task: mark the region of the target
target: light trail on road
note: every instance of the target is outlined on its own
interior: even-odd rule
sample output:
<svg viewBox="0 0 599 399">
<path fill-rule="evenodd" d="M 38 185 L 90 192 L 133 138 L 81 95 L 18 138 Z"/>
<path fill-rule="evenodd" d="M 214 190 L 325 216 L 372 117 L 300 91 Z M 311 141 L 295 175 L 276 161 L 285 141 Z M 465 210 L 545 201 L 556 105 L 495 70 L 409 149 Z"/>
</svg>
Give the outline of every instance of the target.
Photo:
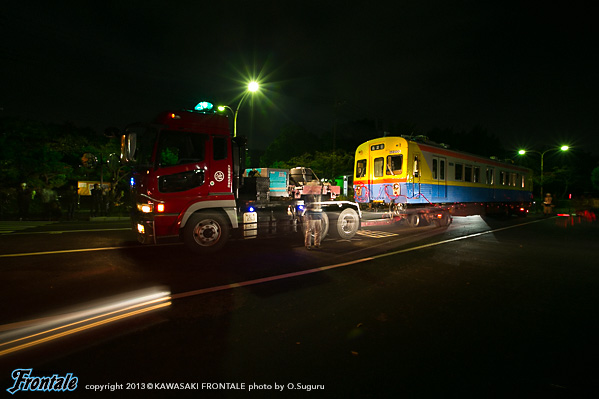
<svg viewBox="0 0 599 399">
<path fill-rule="evenodd" d="M 0 353 L 0 357 L 12 353 L 70 335 L 135 316 L 167 307 L 171 305 L 171 297 L 169 292 L 163 289 L 155 288 L 146 289 L 122 295 L 91 304 L 80 305 L 80 310 L 72 311 L 62 314 L 60 313 L 39 319 L 24 321 L 0 326 Z"/>
<path fill-rule="evenodd" d="M 46 255 L 64 254 L 85 252 L 104 251 L 115 250 L 144 248 L 151 247 L 163 246 L 182 245 L 182 243 L 169 243 L 165 244 L 132 246 L 120 246 L 110 247 L 88 248 L 79 249 L 61 250 L 49 251 L 35 252 L 23 253 L 7 254 L 0 254 L 0 258 L 21 257 L 31 256 Z"/>
</svg>

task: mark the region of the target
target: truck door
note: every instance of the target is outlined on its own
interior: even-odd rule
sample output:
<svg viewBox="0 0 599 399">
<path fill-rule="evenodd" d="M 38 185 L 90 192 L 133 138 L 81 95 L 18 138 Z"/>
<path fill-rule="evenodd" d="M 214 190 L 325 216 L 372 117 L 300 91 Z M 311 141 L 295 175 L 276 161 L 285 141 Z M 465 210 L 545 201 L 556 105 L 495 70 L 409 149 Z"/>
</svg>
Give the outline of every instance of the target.
<svg viewBox="0 0 599 399">
<path fill-rule="evenodd" d="M 224 136 L 212 136 L 210 146 L 210 158 L 207 179 L 210 188 L 209 189 L 212 195 L 221 193 L 224 194 L 228 194 L 232 192 L 232 163 L 230 147 L 228 138 Z"/>
</svg>

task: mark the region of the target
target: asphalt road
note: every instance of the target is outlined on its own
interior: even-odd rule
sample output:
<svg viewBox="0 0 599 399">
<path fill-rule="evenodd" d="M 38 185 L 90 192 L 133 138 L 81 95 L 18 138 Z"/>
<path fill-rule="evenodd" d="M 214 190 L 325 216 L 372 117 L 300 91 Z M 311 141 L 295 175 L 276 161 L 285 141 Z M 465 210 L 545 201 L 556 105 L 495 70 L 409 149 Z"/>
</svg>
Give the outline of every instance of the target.
<svg viewBox="0 0 599 399">
<path fill-rule="evenodd" d="M 324 240 L 322 251 L 305 251 L 300 237 L 233 242 L 220 254 L 200 258 L 175 242 L 157 246 L 139 246 L 122 223 L 90 224 L 51 224 L 0 236 L 0 270 L 2 274 L 0 312 L 0 389 L 12 387 L 11 371 L 32 368 L 34 376 L 75 375 L 79 384 L 71 396 L 90 397 L 92 385 L 106 385 L 96 396 L 165 396 L 166 383 L 184 383 L 176 393 L 205 397 L 288 397 L 292 394 L 323 397 L 552 397 L 589 396 L 596 392 L 599 319 L 598 223 L 575 218 L 530 218 L 501 220 L 476 217 L 459 217 L 448 228 L 391 226 L 363 231 L 351 241 Z M 59 337 L 60 314 L 89 320 L 76 326 L 87 326 L 99 320 L 88 314 L 92 310 L 98 314 L 127 295 L 138 298 L 154 288 L 171 296 L 158 309 L 131 316 L 104 315 L 98 325 Z M 19 348 L 19 335 L 6 335 L 28 325 L 30 347 Z M 58 333 L 54 334 L 42 322 L 50 320 Z"/>
</svg>

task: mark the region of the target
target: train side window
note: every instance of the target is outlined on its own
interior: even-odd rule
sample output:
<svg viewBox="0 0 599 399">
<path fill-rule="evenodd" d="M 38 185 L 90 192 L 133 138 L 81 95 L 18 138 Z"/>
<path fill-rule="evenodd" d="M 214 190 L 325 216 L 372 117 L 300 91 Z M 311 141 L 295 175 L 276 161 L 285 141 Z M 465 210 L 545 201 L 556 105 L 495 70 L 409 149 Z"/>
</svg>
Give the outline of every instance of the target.
<svg viewBox="0 0 599 399">
<path fill-rule="evenodd" d="M 473 182 L 475 183 L 479 183 L 480 181 L 480 167 L 476 166 L 473 169 Z"/>
<path fill-rule="evenodd" d="M 384 158 L 380 157 L 381 158 L 375 158 L 373 165 L 374 169 L 374 176 L 377 177 L 381 177 L 383 176 L 384 162 Z"/>
<path fill-rule="evenodd" d="M 433 164 L 432 173 L 433 179 L 436 180 L 438 179 L 438 175 L 437 171 L 438 167 L 438 160 L 435 158 L 433 158 L 433 161 L 432 166 Z"/>
<path fill-rule="evenodd" d="M 419 161 L 418 156 L 414 156 L 414 164 L 413 173 L 414 177 L 419 177 Z"/>
<path fill-rule="evenodd" d="M 494 183 L 494 169 L 492 168 L 487 168 L 486 171 L 486 184 L 489 185 L 493 185 Z"/>
<path fill-rule="evenodd" d="M 525 175 L 522 175 L 521 174 L 520 179 L 521 188 L 525 188 Z"/>
<path fill-rule="evenodd" d="M 445 180 L 445 160 L 441 159 L 440 161 L 439 176 L 440 180 Z"/>
<path fill-rule="evenodd" d="M 455 166 L 455 174 L 454 176 L 455 180 L 460 180 L 460 182 L 463 178 L 463 164 L 456 163 Z"/>
<path fill-rule="evenodd" d="M 506 185 L 506 173 L 504 171 L 500 171 L 500 184 L 502 185 Z"/>
<path fill-rule="evenodd" d="M 367 160 L 363 159 L 362 160 L 358 160 L 356 164 L 356 178 L 366 177 L 366 174 Z"/>
<path fill-rule="evenodd" d="M 400 175 L 402 172 L 402 168 L 403 156 L 401 155 L 389 155 L 391 156 L 387 156 L 387 165 L 386 174 L 389 175 Z"/>
<path fill-rule="evenodd" d="M 472 166 L 470 165 L 465 165 L 464 180 L 466 182 L 472 182 Z"/>
</svg>

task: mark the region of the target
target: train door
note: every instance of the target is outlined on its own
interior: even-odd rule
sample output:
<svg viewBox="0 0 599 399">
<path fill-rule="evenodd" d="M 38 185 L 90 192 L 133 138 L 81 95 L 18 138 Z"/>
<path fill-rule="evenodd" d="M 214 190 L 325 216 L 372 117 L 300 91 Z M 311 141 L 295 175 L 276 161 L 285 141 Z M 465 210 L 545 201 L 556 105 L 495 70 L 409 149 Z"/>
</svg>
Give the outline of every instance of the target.
<svg viewBox="0 0 599 399">
<path fill-rule="evenodd" d="M 371 199 L 379 201 L 384 199 L 384 195 L 381 191 L 379 186 L 382 182 L 380 180 L 384 178 L 384 155 L 381 150 L 377 152 L 373 151 L 371 153 L 371 174 L 369 177 L 369 185 L 368 189 L 371 194 Z M 379 187 L 378 191 L 376 187 Z"/>
<path fill-rule="evenodd" d="M 433 182 L 432 193 L 434 198 L 447 198 L 446 173 L 446 157 L 433 156 L 432 163 L 432 176 Z"/>
<path fill-rule="evenodd" d="M 420 196 L 420 184 L 422 171 L 421 170 L 421 159 L 422 157 L 420 153 L 414 153 L 412 160 L 412 170 L 411 183 L 407 183 L 408 189 L 408 196 L 415 197 Z"/>
</svg>

